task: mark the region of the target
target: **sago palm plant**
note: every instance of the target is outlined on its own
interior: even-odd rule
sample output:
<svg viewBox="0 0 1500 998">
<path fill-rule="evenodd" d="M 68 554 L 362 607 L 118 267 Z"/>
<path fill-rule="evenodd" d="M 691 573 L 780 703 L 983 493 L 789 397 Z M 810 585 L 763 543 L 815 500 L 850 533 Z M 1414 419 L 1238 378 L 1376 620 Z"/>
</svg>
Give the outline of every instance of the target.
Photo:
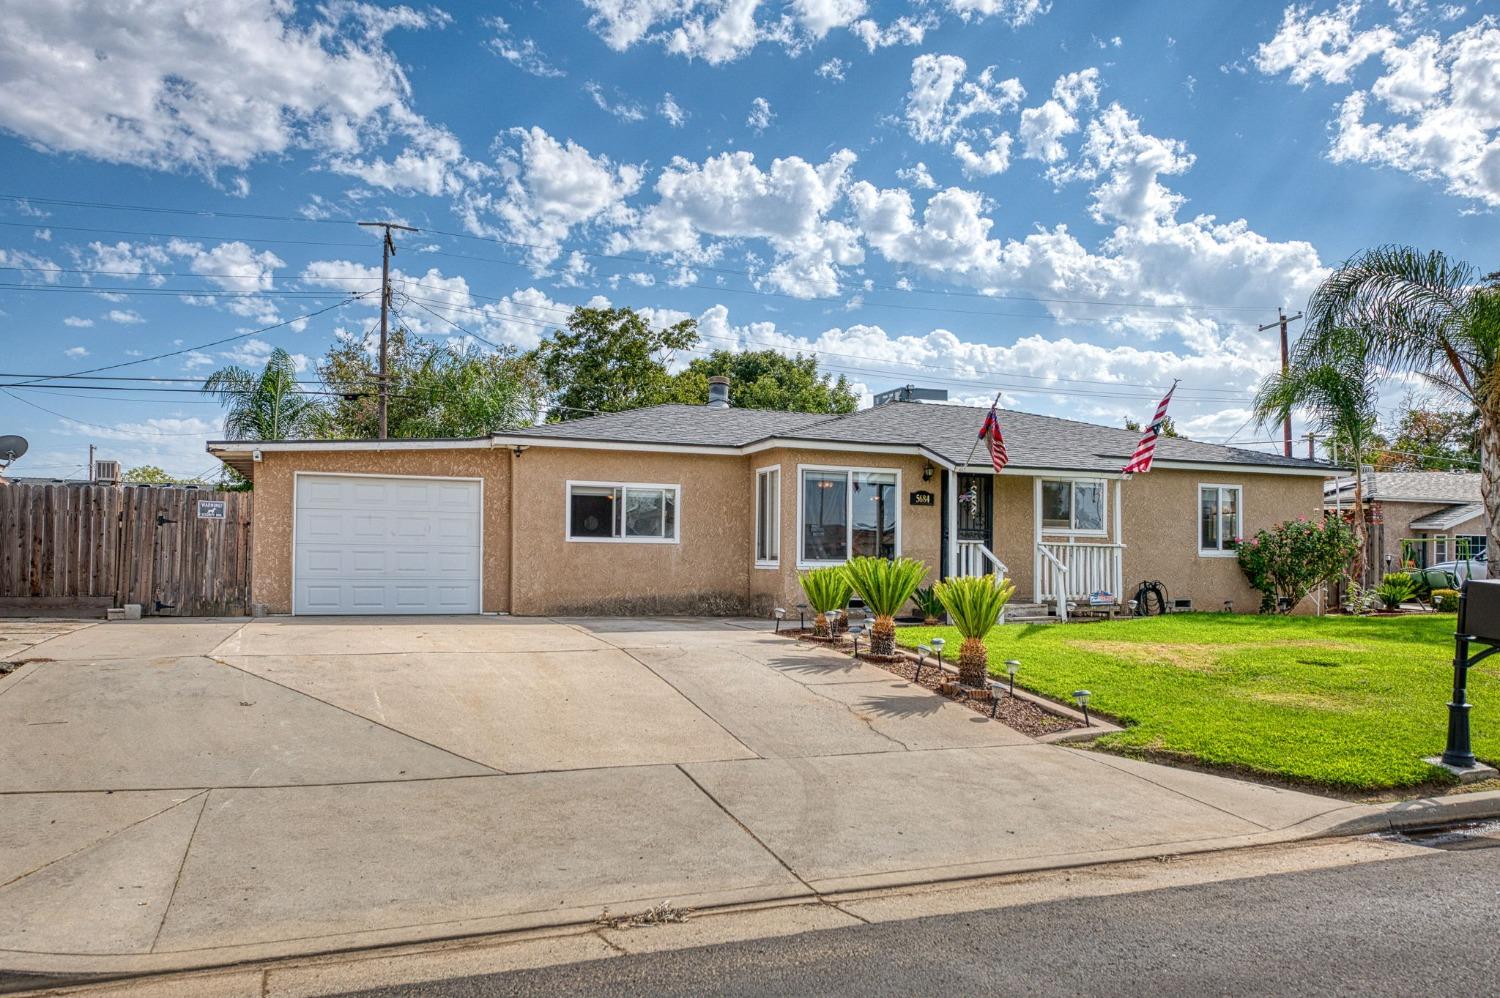
<svg viewBox="0 0 1500 998">
<path fill-rule="evenodd" d="M 959 681 L 966 686 L 983 688 L 988 674 L 986 646 L 983 639 L 996 624 L 1002 611 L 1014 592 L 1014 584 L 1008 580 L 1001 582 L 992 574 L 981 577 L 957 577 L 936 583 L 934 588 L 951 621 L 962 637 L 959 662 Z"/>
<path fill-rule="evenodd" d="M 913 595 L 913 601 L 917 609 L 923 615 L 923 622 L 925 626 L 936 626 L 939 622 L 939 616 L 945 612 L 941 602 L 937 597 L 934 586 L 928 586 L 917 589 Z"/>
<path fill-rule="evenodd" d="M 814 625 L 814 635 L 820 637 L 831 637 L 831 629 L 828 615 L 839 610 L 847 603 L 851 593 L 851 584 L 848 574 L 842 566 L 829 566 L 806 571 L 800 575 L 800 583 L 810 605 L 816 613 Z"/>
<path fill-rule="evenodd" d="M 891 656 L 895 654 L 895 616 L 912 596 L 926 573 L 926 564 L 915 559 L 899 557 L 892 560 L 878 557 L 861 556 L 850 559 L 845 567 L 852 586 L 875 617 L 870 634 L 870 653 L 875 656 Z"/>
</svg>

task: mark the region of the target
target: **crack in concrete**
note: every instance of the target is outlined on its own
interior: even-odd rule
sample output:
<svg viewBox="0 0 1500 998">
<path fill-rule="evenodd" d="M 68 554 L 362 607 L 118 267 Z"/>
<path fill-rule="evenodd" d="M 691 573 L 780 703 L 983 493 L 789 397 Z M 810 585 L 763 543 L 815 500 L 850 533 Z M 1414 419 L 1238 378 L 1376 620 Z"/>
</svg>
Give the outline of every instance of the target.
<svg viewBox="0 0 1500 998">
<path fill-rule="evenodd" d="M 161 934 L 173 903 L 202 818 L 212 791 L 203 793 L 198 813 L 184 850 L 172 888 L 163 911 L 151 944 L 146 952 L 155 952 Z"/>
</svg>

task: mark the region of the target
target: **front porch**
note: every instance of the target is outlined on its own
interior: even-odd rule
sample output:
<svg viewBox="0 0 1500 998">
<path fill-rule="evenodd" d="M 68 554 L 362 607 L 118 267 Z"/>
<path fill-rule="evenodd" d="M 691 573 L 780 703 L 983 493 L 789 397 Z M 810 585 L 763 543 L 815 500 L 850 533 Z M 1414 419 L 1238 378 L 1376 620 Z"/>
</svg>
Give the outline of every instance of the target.
<svg viewBox="0 0 1500 998">
<path fill-rule="evenodd" d="M 1071 610 L 1111 598 L 1117 605 L 1125 605 L 1123 566 L 1122 477 L 1072 474 L 1014 475 L 949 470 L 943 476 L 943 576 L 995 575 L 1015 582 L 1017 611 L 1025 616 L 1026 603 L 1043 608 L 1046 615 L 1066 620 Z"/>
</svg>

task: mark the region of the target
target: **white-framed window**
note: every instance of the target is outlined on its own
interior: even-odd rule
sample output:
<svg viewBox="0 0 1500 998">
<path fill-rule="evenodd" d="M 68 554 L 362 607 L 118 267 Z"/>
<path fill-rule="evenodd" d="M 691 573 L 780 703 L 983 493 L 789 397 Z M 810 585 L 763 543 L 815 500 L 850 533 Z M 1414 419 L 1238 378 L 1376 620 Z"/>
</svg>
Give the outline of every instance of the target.
<svg viewBox="0 0 1500 998">
<path fill-rule="evenodd" d="M 780 516 L 780 468 L 775 466 L 758 469 L 756 473 L 755 514 L 755 565 L 759 568 L 776 568 L 779 564 Z"/>
<path fill-rule="evenodd" d="M 679 538 L 680 485 L 569 481 L 567 485 L 566 508 L 566 536 L 569 541 L 629 543 L 677 543 Z"/>
<path fill-rule="evenodd" d="M 1039 516 L 1043 532 L 1088 535 L 1105 535 L 1106 482 L 1098 479 L 1041 479 L 1038 485 Z"/>
<path fill-rule="evenodd" d="M 1233 485 L 1200 484 L 1198 491 L 1198 526 L 1200 555 L 1208 556 L 1234 556 L 1243 528 L 1242 487 Z"/>
<path fill-rule="evenodd" d="M 798 511 L 798 564 L 804 566 L 842 563 L 854 556 L 864 555 L 893 558 L 900 554 L 900 471 L 893 469 L 799 466 Z"/>
<path fill-rule="evenodd" d="M 1434 540 L 1434 564 L 1441 563 L 1448 560 L 1448 537 L 1445 535 L 1439 535 Z"/>
</svg>

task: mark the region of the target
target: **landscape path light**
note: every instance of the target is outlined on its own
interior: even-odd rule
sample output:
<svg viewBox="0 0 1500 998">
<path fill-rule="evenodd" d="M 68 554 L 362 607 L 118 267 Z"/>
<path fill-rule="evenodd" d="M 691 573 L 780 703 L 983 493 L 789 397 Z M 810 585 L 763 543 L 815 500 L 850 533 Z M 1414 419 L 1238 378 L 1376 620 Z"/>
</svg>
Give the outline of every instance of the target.
<svg viewBox="0 0 1500 998">
<path fill-rule="evenodd" d="M 931 639 L 931 645 L 936 655 L 938 662 L 938 666 L 941 672 L 943 665 L 942 652 L 945 645 L 945 639 L 940 637 Z"/>
<path fill-rule="evenodd" d="M 927 655 L 932 653 L 932 649 L 926 645 L 918 645 L 916 650 L 918 654 L 917 662 L 914 679 L 915 684 L 920 684 L 920 677 Z"/>
<path fill-rule="evenodd" d="M 806 630 L 805 619 L 805 615 L 808 608 L 808 604 L 804 602 L 796 604 L 799 614 L 799 630 Z"/>
<path fill-rule="evenodd" d="M 1073 696 L 1076 701 L 1079 705 L 1083 713 L 1086 727 L 1091 725 L 1088 710 L 1088 705 L 1091 695 L 1091 691 L 1084 689 L 1074 691 Z"/>
<path fill-rule="evenodd" d="M 856 660 L 859 656 L 859 638 L 865 628 L 864 623 L 851 623 L 848 627 L 848 632 L 853 642 L 853 655 Z"/>
<path fill-rule="evenodd" d="M 773 617 L 776 622 L 775 627 L 776 633 L 779 633 L 780 624 L 786 615 L 786 609 L 778 607 L 773 610 Z"/>
<path fill-rule="evenodd" d="M 1014 688 L 1015 678 L 1020 666 L 1020 661 L 1013 659 L 1007 659 L 1005 663 L 1009 679 L 1009 692 L 1010 696 L 1014 697 Z"/>
</svg>

